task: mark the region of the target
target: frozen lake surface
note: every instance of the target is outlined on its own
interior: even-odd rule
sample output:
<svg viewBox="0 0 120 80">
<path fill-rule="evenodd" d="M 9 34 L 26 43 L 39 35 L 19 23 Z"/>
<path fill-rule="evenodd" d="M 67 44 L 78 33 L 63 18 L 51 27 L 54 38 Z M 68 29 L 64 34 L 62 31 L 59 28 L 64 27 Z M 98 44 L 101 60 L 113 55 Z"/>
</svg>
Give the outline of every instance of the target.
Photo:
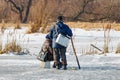
<svg viewBox="0 0 120 80">
<path fill-rule="evenodd" d="M 78 56 L 80 62 L 81 68 L 80 70 L 74 70 L 74 68 L 77 68 L 77 64 L 74 55 L 67 55 L 68 61 L 68 70 L 57 70 L 52 68 L 48 69 L 46 69 L 40 68 L 40 61 L 37 60 L 35 56 L 28 56 L 30 55 L 22 56 L 18 56 L 14 55 L 12 56 L 0 56 L 0 80 L 120 80 L 120 76 L 119 78 L 120 72 L 120 56 L 90 56 L 92 55 L 84 56 Z M 54 62 L 51 62 L 51 67 L 53 63 Z"/>
<path fill-rule="evenodd" d="M 40 68 L 40 61 L 37 60 L 35 56 L 36 55 L 38 54 L 43 43 L 45 39 L 45 35 L 47 34 L 36 33 L 32 34 L 25 34 L 25 30 L 24 29 L 16 30 L 15 31 L 12 29 L 6 29 L 3 35 L 1 33 L 0 40 L 2 43 L 2 48 L 4 49 L 6 43 L 12 42 L 13 39 L 15 39 L 18 45 L 19 44 L 24 50 L 24 48 L 28 50 L 29 51 L 31 55 L 20 55 L 6 54 L 0 55 L 0 80 L 120 80 L 120 54 L 115 54 L 115 51 L 117 46 L 120 42 L 120 31 L 116 31 L 112 30 L 110 31 L 109 48 L 109 52 L 106 56 L 104 55 L 97 55 L 101 53 L 102 52 L 98 52 L 98 54 L 96 54 L 86 55 L 86 52 L 90 52 L 89 49 L 95 50 L 94 49 L 93 47 L 91 48 L 90 44 L 92 44 L 96 46 L 101 49 L 103 49 L 104 41 L 104 31 L 87 31 L 80 29 L 73 29 L 74 36 L 73 37 L 74 44 L 78 57 L 80 64 L 81 68 L 79 71 L 78 66 L 75 57 L 73 54 L 73 51 L 70 43 L 67 49 L 67 50 L 68 70 L 57 70 L 52 68 L 53 61 L 52 63 L 51 61 L 51 67 L 50 69 L 46 68 Z"/>
</svg>

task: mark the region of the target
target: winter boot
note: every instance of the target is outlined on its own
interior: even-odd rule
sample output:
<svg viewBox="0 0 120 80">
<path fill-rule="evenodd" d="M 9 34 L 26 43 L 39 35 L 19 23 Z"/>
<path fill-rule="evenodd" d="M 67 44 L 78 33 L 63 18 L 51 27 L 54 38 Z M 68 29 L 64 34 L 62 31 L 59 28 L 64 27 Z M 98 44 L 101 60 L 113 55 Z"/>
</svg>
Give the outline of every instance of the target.
<svg viewBox="0 0 120 80">
<path fill-rule="evenodd" d="M 60 68 L 62 68 L 62 62 L 60 62 L 59 65 Z M 56 68 L 56 64 L 54 63 L 52 67 L 55 68 Z"/>
<path fill-rule="evenodd" d="M 57 64 L 56 67 L 56 69 L 60 69 L 60 64 Z"/>
<path fill-rule="evenodd" d="M 60 62 L 54 62 L 53 66 L 51 67 L 58 69 L 62 68 L 60 66 Z"/>
<path fill-rule="evenodd" d="M 62 68 L 63 70 L 67 70 L 67 65 L 63 65 Z"/>
<path fill-rule="evenodd" d="M 67 62 L 66 61 L 62 61 L 62 68 L 63 70 L 67 70 Z"/>
<path fill-rule="evenodd" d="M 52 67 L 55 68 L 56 68 L 55 62 Z"/>
</svg>

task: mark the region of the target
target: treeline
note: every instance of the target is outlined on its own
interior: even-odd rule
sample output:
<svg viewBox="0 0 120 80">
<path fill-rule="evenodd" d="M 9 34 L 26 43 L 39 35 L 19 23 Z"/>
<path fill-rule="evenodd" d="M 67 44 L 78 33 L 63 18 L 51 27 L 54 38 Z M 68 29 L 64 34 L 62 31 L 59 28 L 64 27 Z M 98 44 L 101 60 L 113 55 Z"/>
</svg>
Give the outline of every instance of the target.
<svg viewBox="0 0 120 80">
<path fill-rule="evenodd" d="M 26 23 L 32 21 L 30 22 L 35 22 L 41 24 L 42 26 L 46 24 L 51 21 L 55 21 L 57 16 L 60 15 L 62 15 L 66 17 L 67 21 L 85 21 L 92 22 L 101 21 L 105 21 L 120 22 L 120 0 L 0 0 L 0 21 L 4 20 L 3 19 L 7 22 L 19 22 Z"/>
</svg>

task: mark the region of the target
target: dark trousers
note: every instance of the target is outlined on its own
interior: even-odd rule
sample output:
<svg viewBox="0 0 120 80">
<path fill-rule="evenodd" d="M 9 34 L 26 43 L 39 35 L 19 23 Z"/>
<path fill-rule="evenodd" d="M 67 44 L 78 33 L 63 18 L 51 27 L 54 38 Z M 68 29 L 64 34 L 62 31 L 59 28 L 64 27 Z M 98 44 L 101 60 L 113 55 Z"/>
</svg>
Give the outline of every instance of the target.
<svg viewBox="0 0 120 80">
<path fill-rule="evenodd" d="M 66 54 L 66 48 L 58 48 L 54 49 L 54 60 L 56 65 L 60 63 L 61 60 L 63 65 L 67 65 Z"/>
</svg>

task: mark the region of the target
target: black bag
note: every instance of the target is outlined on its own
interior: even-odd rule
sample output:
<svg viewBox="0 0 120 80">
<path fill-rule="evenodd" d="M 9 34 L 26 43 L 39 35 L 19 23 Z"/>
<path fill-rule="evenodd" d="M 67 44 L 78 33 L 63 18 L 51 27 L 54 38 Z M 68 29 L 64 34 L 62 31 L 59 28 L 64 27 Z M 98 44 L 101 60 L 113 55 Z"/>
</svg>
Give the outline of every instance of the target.
<svg viewBox="0 0 120 80">
<path fill-rule="evenodd" d="M 49 61 L 53 61 L 53 54 L 50 54 L 49 51 L 43 52 L 45 51 L 40 51 L 38 57 L 37 55 L 37 59 L 44 62 Z"/>
<path fill-rule="evenodd" d="M 38 56 L 37 57 L 38 60 L 45 62 L 47 61 L 48 52 L 46 51 L 47 52 L 40 51 Z"/>
</svg>

